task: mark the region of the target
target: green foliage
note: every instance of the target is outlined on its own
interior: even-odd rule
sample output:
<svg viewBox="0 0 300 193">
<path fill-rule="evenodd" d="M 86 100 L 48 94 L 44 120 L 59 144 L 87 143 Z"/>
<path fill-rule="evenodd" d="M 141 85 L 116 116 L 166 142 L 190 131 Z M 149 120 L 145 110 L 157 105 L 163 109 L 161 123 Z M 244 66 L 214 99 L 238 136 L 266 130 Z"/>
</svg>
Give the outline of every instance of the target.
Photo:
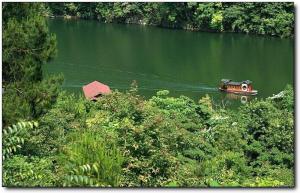
<svg viewBox="0 0 300 193">
<path fill-rule="evenodd" d="M 45 112 L 55 101 L 55 97 L 58 91 L 58 84 L 62 82 L 62 77 L 52 77 L 42 80 L 42 64 L 50 60 L 56 54 L 56 39 L 54 35 L 49 33 L 44 16 L 45 8 L 43 3 L 4 3 L 2 7 L 3 17 L 3 45 L 2 49 L 3 57 L 3 86 L 4 90 L 3 101 L 3 125 L 6 126 L 15 123 L 22 119 L 25 120 L 36 118 Z"/>
<path fill-rule="evenodd" d="M 2 8 L 3 18 L 2 22 L 3 34 L 3 45 L 2 49 L 3 57 L 3 108 L 3 145 L 3 155 L 5 159 L 3 163 L 3 183 L 5 186 L 30 187 L 44 187 L 53 186 L 56 180 L 53 158 L 49 156 L 50 152 L 41 150 L 42 142 L 46 141 L 48 136 L 46 132 L 39 136 L 41 129 L 36 122 L 27 122 L 23 120 L 36 120 L 47 112 L 56 101 L 56 97 L 60 91 L 59 88 L 62 82 L 62 76 L 52 76 L 43 79 L 42 72 L 42 65 L 50 60 L 56 54 L 56 41 L 55 36 L 49 33 L 45 20 L 44 15 L 47 11 L 42 3 L 3 3 Z"/>
<path fill-rule="evenodd" d="M 38 128 L 38 123 L 34 121 L 28 122 L 23 121 L 3 129 L 3 145 L 2 149 L 3 157 L 3 185 L 10 187 L 44 187 L 53 186 L 55 180 L 55 176 L 53 171 L 52 160 L 50 157 L 43 157 L 45 158 L 30 156 L 29 152 L 24 151 L 24 146 L 29 142 L 31 137 L 30 133 Z M 26 154 L 27 156 L 21 155 Z"/>
<path fill-rule="evenodd" d="M 20 156 L 18 155 L 8 159 L 4 161 L 3 166 L 3 185 L 9 187 L 49 187 L 53 186 L 56 179 L 54 174 L 52 170 L 52 160 L 43 158 L 35 157 Z"/>
<path fill-rule="evenodd" d="M 116 91 L 101 97 L 96 101 L 88 101 L 84 97 L 61 92 L 59 88 L 63 80 L 61 75 L 42 78 L 41 65 L 52 57 L 55 52 L 54 36 L 50 35 L 42 15 L 50 11 L 56 15 L 70 15 L 85 18 L 96 18 L 105 22 L 137 23 L 195 30 L 228 31 L 285 36 L 291 36 L 293 32 L 293 3 L 198 3 L 194 2 L 184 3 L 116 3 L 47 3 L 46 5 L 37 3 L 3 3 L 3 74 L 4 78 L 3 111 L 3 182 L 4 186 L 43 187 L 63 186 L 70 187 L 241 187 L 294 187 L 294 92 L 291 86 L 287 86 L 282 92 L 266 99 L 253 100 L 234 111 L 220 107 L 216 109 L 208 95 L 200 99 L 198 103 L 184 96 L 176 98 L 168 96 L 169 90 L 157 91 L 157 95 L 147 100 L 138 95 L 138 86 L 134 81 L 129 91 L 122 93 Z M 28 122 L 23 120 L 36 120 L 39 125 L 34 121 Z"/>
<path fill-rule="evenodd" d="M 37 3 L 4 3 L 2 8 L 3 16 L 3 38 L 2 36 L 3 44 L 2 48 L 3 62 L 3 81 L 8 83 L 18 81 L 36 81 L 42 79 L 42 72 L 41 65 L 52 58 L 56 52 L 56 40 L 55 35 L 48 33 L 48 29 L 46 25 L 45 20 L 41 14 L 41 10 L 43 9 L 43 4 Z"/>
<path fill-rule="evenodd" d="M 219 31 L 223 31 L 224 30 L 223 27 L 222 23 L 223 21 L 223 16 L 221 11 L 217 12 L 212 15 L 211 26 L 214 30 L 215 29 Z"/>
<path fill-rule="evenodd" d="M 284 183 L 277 180 L 273 179 L 269 177 L 261 178 L 257 177 L 256 179 L 255 177 L 255 180 L 248 182 L 246 182 L 242 185 L 245 187 L 279 187 L 284 185 Z"/>
<path fill-rule="evenodd" d="M 123 160 L 123 158 L 120 152 L 115 145 L 111 144 L 102 137 L 99 133 L 91 131 L 86 131 L 79 135 L 76 133 L 70 137 L 70 142 L 63 148 L 60 161 L 61 168 L 63 174 L 62 185 L 65 186 L 82 186 L 80 187 L 89 186 L 95 187 L 104 186 L 104 187 L 111 186 L 118 186 L 120 182 L 121 172 L 121 167 Z"/>
<path fill-rule="evenodd" d="M 243 154 L 241 153 L 237 153 L 229 151 L 225 151 L 221 153 L 223 154 L 218 154 L 213 158 L 206 161 L 200 165 L 201 176 L 203 176 L 206 180 L 207 185 L 212 186 L 211 182 L 215 182 L 220 186 L 239 186 L 240 182 L 241 182 L 246 178 L 249 176 L 249 169 L 251 169 L 247 166 L 246 161 Z"/>
<path fill-rule="evenodd" d="M 288 112 L 283 110 L 277 109 L 271 102 L 265 101 L 256 101 L 255 103 L 251 103 L 248 105 L 244 106 L 241 110 L 244 116 L 243 119 L 245 126 L 247 130 L 247 134 L 246 138 L 248 145 L 246 152 L 250 160 L 255 159 L 253 163 L 258 167 L 262 165 L 267 161 L 275 165 L 284 165 L 288 168 L 291 168 L 293 165 L 293 147 L 294 125 L 293 116 L 292 112 Z"/>
<path fill-rule="evenodd" d="M 268 98 L 270 100 L 271 100 L 273 105 L 278 108 L 284 110 L 292 112 L 294 111 L 294 93 L 293 89 L 291 85 L 287 85 L 285 89 L 281 92 L 276 95 L 273 96 Z"/>
<path fill-rule="evenodd" d="M 3 127 L 7 127 L 7 126 L 17 122 L 20 120 L 25 120 L 30 119 L 31 115 L 30 104 L 26 102 L 25 101 L 24 97 L 20 97 L 21 92 L 14 90 L 9 89 L 9 87 L 13 87 L 15 86 L 10 84 L 8 88 L 4 88 L 4 92 L 2 96 L 2 103 L 3 105 L 2 110 L 3 108 L 2 115 L 2 121 Z"/>
<path fill-rule="evenodd" d="M 180 28 L 192 30 L 226 32 L 238 32 L 277 36 L 284 37 L 292 37 L 294 32 L 294 7 L 293 3 L 287 2 L 255 2 L 241 2 L 237 3 L 229 2 L 183 2 L 171 3 L 165 2 L 161 3 L 155 2 L 149 2 L 145 3 L 139 2 L 111 2 L 107 3 L 48 3 L 47 5 L 54 15 L 67 15 L 78 16 L 84 18 L 96 18 L 101 21 L 106 22 L 131 23 L 153 25 L 175 28 Z"/>
<path fill-rule="evenodd" d="M 123 172 L 124 178 L 122 181 L 121 186 L 160 186 L 173 174 L 172 172 L 174 168 L 174 158 L 170 152 L 170 147 L 168 144 L 170 137 L 166 138 L 168 132 L 171 132 L 170 127 L 167 126 L 168 122 L 160 118 L 159 114 L 155 114 L 151 106 L 148 105 L 136 96 L 131 94 L 132 93 L 122 94 L 116 92 L 108 96 L 103 97 L 97 102 L 93 108 L 97 108 L 98 112 L 93 112 L 90 118 L 87 119 L 87 125 L 91 128 L 97 127 L 102 129 L 101 134 L 112 141 L 116 141 L 121 150 L 124 154 L 125 159 L 123 166 Z M 127 136 L 125 138 L 121 136 Z"/>
<path fill-rule="evenodd" d="M 294 186 L 294 158 L 293 145 L 294 127 L 292 106 L 286 106 L 284 100 L 288 104 L 293 104 L 292 90 L 288 87 L 283 91 L 284 95 L 263 100 L 254 100 L 235 111 L 214 108 L 209 97 L 204 97 L 197 103 L 183 96 L 178 98 L 168 97 L 168 91 L 162 91 L 147 101 L 136 95 L 136 86 L 132 91 L 124 93 L 114 92 L 109 95 L 103 96 L 96 102 L 86 100 L 81 96 L 76 97 L 62 92 L 50 110 L 39 118 L 40 125 L 33 132 L 29 132 L 30 136 L 27 143 L 18 152 L 24 155 L 44 156 L 40 159 L 49 159 L 53 156 L 53 185 L 71 187 L 78 186 L 149 187 L 215 187 Z"/>
<path fill-rule="evenodd" d="M 3 143 L 2 152 L 3 160 L 10 157 L 17 152 L 26 141 L 28 137 L 28 133 L 30 129 L 34 129 L 33 128 L 38 126 L 38 123 L 36 122 L 20 122 L 16 124 L 15 124 L 4 129 L 3 130 L 3 135 L 2 140 L 3 138 Z"/>
<path fill-rule="evenodd" d="M 63 78 L 62 76 L 51 76 L 41 81 L 35 82 L 16 82 L 9 84 L 5 85 L 4 89 L 3 100 L 3 125 L 6 126 L 17 122 L 21 119 L 26 120 L 30 119 L 34 119 L 46 113 L 51 107 L 55 102 L 58 95 Z"/>
</svg>

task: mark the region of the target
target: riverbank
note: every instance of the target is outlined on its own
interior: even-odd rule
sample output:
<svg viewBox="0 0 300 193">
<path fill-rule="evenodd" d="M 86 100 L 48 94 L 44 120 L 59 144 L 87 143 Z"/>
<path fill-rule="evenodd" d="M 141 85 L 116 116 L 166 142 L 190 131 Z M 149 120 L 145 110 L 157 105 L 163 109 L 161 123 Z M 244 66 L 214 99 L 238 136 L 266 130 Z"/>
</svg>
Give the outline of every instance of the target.
<svg viewBox="0 0 300 193">
<path fill-rule="evenodd" d="M 124 93 L 115 91 L 111 94 L 99 98 L 98 102 L 88 101 L 82 96 L 78 97 L 62 92 L 58 94 L 55 104 L 44 114 L 30 124 L 39 125 L 32 128 L 24 126 L 22 133 L 16 135 L 26 142 L 18 146 L 18 152 L 5 154 L 6 158 L 3 165 L 5 186 L 90 187 L 294 187 L 294 154 L 293 150 L 294 120 L 293 88 L 289 86 L 276 97 L 253 101 L 234 111 L 213 106 L 209 96 L 204 97 L 197 103 L 185 96 L 177 97 L 169 97 L 166 90 L 160 91 L 150 99 L 146 100 L 136 94 L 138 88 L 133 86 L 130 90 Z M 19 181 L 19 169 L 22 164 L 28 167 L 20 173 L 27 173 L 29 167 L 36 175 L 40 175 L 39 181 L 31 182 L 35 177 L 28 174 Z M 15 134 L 5 129 L 4 147 L 5 151 L 11 147 L 7 141 Z M 4 111 L 7 112 L 7 103 L 9 98 L 8 93 L 3 96 L 5 101 Z M 34 149 L 34 155 L 28 154 Z M 12 128 L 19 128 L 18 123 Z"/>
<path fill-rule="evenodd" d="M 138 2 L 128 3 L 115 2 L 117 3 L 47 3 L 48 12 L 53 15 L 59 15 L 74 16 L 86 19 L 95 19 L 107 23 L 130 23 L 142 25 L 151 25 L 170 28 L 175 28 L 196 31 L 227 32 L 235 32 L 284 37 L 294 37 L 294 7 L 293 3 L 280 3 L 276 2 L 270 3 L 234 3 L 228 2 L 198 3 L 194 2 L 182 3 L 142 3 Z"/>
</svg>

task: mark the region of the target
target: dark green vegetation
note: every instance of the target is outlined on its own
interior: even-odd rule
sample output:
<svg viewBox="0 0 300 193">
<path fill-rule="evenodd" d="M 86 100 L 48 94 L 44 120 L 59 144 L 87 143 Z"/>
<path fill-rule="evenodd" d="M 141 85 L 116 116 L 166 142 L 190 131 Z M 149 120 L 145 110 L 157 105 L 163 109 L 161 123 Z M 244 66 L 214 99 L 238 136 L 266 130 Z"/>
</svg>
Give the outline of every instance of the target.
<svg viewBox="0 0 300 193">
<path fill-rule="evenodd" d="M 17 134 L 14 126 L 5 130 L 4 139 L 4 155 L 8 155 L 4 162 L 4 185 L 9 186 L 143 186 L 147 187 L 166 186 L 186 186 L 190 187 L 225 186 L 293 186 L 294 180 L 294 164 L 293 139 L 294 133 L 293 110 L 293 92 L 291 87 L 287 87 L 278 98 L 253 101 L 235 112 L 223 109 L 212 108 L 210 97 L 203 98 L 197 103 L 187 97 L 173 98 L 167 96 L 168 91 L 161 91 L 149 100 L 144 100 L 136 95 L 134 91 L 123 93 L 115 92 L 110 95 L 103 97 L 97 102 L 92 102 L 61 92 L 54 106 L 44 115 L 36 119 L 40 124 L 36 127 L 29 127 Z"/>
<path fill-rule="evenodd" d="M 72 186 L 121 187 L 125 186 L 160 187 L 175 187 L 179 186 L 198 187 L 233 186 L 253 187 L 272 186 L 294 186 L 294 98 L 292 86 L 288 86 L 279 94 L 271 98 L 254 100 L 234 111 L 213 106 L 209 95 L 196 102 L 184 96 L 176 98 L 168 96 L 169 92 L 163 89 L 147 101 L 137 94 L 138 86 L 133 83 L 130 90 L 122 93 L 117 91 L 102 97 L 96 102 L 87 101 L 81 96 L 72 95 L 60 90 L 62 77 L 43 77 L 40 69 L 42 64 L 51 58 L 55 52 L 55 37 L 49 34 L 44 19 L 40 16 L 45 10 L 43 4 L 35 3 L 3 3 L 3 54 L 3 84 L 4 88 L 3 101 L 3 144 L 2 148 L 3 160 L 3 186 Z M 17 42 L 12 41 L 20 33 Z"/>
<path fill-rule="evenodd" d="M 274 35 L 282 37 L 286 37 L 293 36 L 294 30 L 294 4 L 285 2 L 281 3 L 276 2 L 270 3 L 241 3 L 223 2 L 201 3 L 192 2 L 170 3 L 144 3 L 138 2 L 134 3 L 124 2 L 118 2 L 116 3 L 47 3 L 50 14 L 62 16 L 74 16 L 82 18 L 94 18 L 104 22 L 130 23 L 134 23 L 146 25 L 154 25 L 173 28 L 181 28 L 191 30 L 222 32 L 238 32 L 260 34 Z"/>
</svg>

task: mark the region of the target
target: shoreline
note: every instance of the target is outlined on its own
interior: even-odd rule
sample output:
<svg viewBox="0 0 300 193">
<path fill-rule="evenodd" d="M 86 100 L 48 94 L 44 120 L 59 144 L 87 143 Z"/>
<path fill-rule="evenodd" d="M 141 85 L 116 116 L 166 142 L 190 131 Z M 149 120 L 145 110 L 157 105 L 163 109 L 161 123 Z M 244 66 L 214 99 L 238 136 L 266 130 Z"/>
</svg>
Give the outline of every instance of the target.
<svg viewBox="0 0 300 193">
<path fill-rule="evenodd" d="M 281 37 L 277 35 L 261 34 L 253 33 L 237 32 L 233 31 L 216 31 L 208 29 L 201 29 L 188 24 L 179 27 L 175 27 L 164 25 L 158 25 L 145 22 L 143 19 L 129 18 L 124 21 L 126 22 L 113 22 L 115 21 L 109 22 L 105 21 L 101 21 L 101 19 L 95 18 L 86 18 L 78 16 L 66 15 L 45 15 L 45 17 L 52 19 L 61 18 L 59 19 L 70 20 L 93 20 L 101 23 L 108 24 L 106 23 L 117 24 L 128 24 L 139 25 L 157 27 L 161 28 L 179 30 L 183 30 L 191 32 L 205 32 L 209 33 L 230 34 L 235 34 L 248 35 L 260 37 L 282 39 L 290 39 L 294 40 L 295 36 L 283 37 Z"/>
</svg>

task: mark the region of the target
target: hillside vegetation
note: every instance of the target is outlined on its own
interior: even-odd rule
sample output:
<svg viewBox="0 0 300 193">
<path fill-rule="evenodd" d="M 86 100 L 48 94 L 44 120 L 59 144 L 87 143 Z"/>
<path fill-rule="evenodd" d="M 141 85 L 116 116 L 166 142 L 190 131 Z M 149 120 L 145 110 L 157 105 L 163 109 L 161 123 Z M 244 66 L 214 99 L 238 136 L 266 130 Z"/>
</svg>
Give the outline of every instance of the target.
<svg viewBox="0 0 300 193">
<path fill-rule="evenodd" d="M 290 37 L 294 35 L 294 5 L 290 2 L 270 2 L 266 3 L 260 2 L 237 3 L 227 2 L 213 2 L 209 3 L 189 2 L 167 3 L 149 2 L 145 3 L 139 2 L 115 2 L 113 3 L 47 3 L 48 14 L 58 16 L 74 16 L 87 19 L 96 19 L 103 22 L 132 23 L 146 25 L 153 25 L 172 28 L 180 28 L 190 30 L 220 32 L 237 32 L 286 37 Z"/>
</svg>

